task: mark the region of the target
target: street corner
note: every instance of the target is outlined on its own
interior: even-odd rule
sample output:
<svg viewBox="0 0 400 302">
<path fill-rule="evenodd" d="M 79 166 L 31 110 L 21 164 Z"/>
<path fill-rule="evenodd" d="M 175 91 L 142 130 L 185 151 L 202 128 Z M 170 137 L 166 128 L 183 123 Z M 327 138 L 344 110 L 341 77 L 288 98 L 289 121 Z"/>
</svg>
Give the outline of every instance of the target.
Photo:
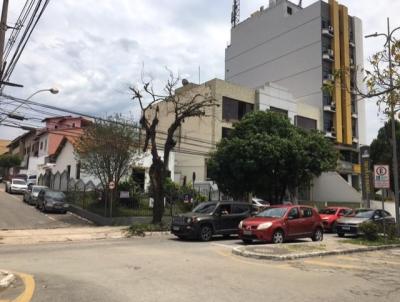
<svg viewBox="0 0 400 302">
<path fill-rule="evenodd" d="M 35 288 L 35 282 L 33 276 L 23 273 L 6 271 L 0 270 L 0 302 L 27 302 L 31 301 Z"/>
</svg>

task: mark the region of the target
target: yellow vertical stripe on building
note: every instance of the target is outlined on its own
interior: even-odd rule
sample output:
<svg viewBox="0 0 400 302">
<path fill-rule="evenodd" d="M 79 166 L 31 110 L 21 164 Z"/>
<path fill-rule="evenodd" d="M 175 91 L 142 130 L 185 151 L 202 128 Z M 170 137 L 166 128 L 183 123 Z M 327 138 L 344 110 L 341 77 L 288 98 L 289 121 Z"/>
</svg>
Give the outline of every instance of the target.
<svg viewBox="0 0 400 302">
<path fill-rule="evenodd" d="M 349 41 L 349 21 L 348 10 L 346 6 L 341 5 L 339 6 L 340 24 L 340 44 L 341 70 L 343 70 L 342 77 L 342 94 L 341 92 L 342 100 L 342 111 L 343 133 L 343 141 L 345 144 L 352 145 L 352 130 L 351 107 L 350 80 L 350 64 Z"/>
<path fill-rule="evenodd" d="M 337 1 L 333 0 L 329 0 L 330 10 L 331 23 L 333 27 L 334 35 L 332 42 L 332 48 L 334 52 L 334 60 L 332 64 L 332 68 L 334 72 L 335 72 L 341 68 L 340 59 L 340 42 L 339 35 L 340 37 L 339 18 L 339 9 Z M 341 79 L 336 77 L 333 93 L 333 99 L 336 104 L 336 112 L 334 115 L 334 125 L 336 133 L 336 141 L 339 143 L 343 143 L 342 111 L 341 92 Z"/>
</svg>

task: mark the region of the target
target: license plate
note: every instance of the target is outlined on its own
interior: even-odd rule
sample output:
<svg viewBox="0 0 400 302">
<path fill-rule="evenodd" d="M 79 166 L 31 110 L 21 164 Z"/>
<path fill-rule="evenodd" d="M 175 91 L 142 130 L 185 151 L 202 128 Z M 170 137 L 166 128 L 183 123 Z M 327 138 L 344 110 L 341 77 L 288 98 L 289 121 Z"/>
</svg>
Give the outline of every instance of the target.
<svg viewBox="0 0 400 302">
<path fill-rule="evenodd" d="M 180 227 L 178 226 L 173 226 L 172 230 L 173 229 L 175 231 L 179 231 L 180 229 Z"/>
<path fill-rule="evenodd" d="M 342 226 L 342 229 L 345 230 L 350 230 L 350 226 Z"/>
<path fill-rule="evenodd" d="M 252 235 L 252 231 L 250 230 L 244 230 L 243 233 L 245 235 Z"/>
</svg>

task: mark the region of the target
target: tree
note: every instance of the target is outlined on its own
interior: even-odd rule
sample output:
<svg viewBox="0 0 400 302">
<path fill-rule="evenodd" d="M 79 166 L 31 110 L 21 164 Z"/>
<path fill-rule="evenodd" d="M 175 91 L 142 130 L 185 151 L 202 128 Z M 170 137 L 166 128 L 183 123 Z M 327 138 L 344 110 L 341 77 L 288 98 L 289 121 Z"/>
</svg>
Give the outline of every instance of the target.
<svg viewBox="0 0 400 302">
<path fill-rule="evenodd" d="M 185 85 L 189 85 L 191 89 L 182 91 L 175 91 L 179 82 L 179 77 L 175 77 L 171 72 L 169 78 L 164 88 L 164 93 L 156 93 L 153 88 L 151 81 L 143 81 L 143 85 L 142 89 L 138 87 L 130 87 L 132 94 L 132 99 L 138 102 L 141 110 L 140 124 L 144 133 L 144 139 L 143 152 L 150 150 L 152 158 L 152 163 L 149 172 L 154 201 L 153 214 L 153 223 L 160 223 L 164 213 L 164 189 L 165 179 L 168 175 L 168 167 L 170 154 L 177 142 L 174 138 L 175 133 L 188 118 L 207 116 L 207 109 L 217 105 L 215 99 L 211 97 L 209 93 L 204 91 L 204 86 L 195 86 L 184 81 L 182 81 Z M 164 136 L 160 138 L 160 129 L 158 129 L 160 121 L 160 108 L 167 108 L 168 116 L 163 116 L 165 128 Z M 146 97 L 150 98 L 146 103 Z M 160 150 L 164 152 L 160 156 Z"/>
<path fill-rule="evenodd" d="M 83 133 L 77 140 L 74 145 L 76 157 L 80 160 L 82 170 L 86 173 L 94 176 L 99 179 L 104 190 L 108 192 L 108 183 L 113 180 L 117 185 L 122 177 L 126 174 L 131 163 L 138 149 L 138 130 L 131 124 L 125 121 L 118 116 L 106 120 L 100 119 L 96 120 L 89 126 L 84 129 Z"/>
<path fill-rule="evenodd" d="M 382 128 L 379 129 L 377 137 L 373 140 L 370 146 L 370 157 L 372 165 L 381 164 L 386 164 L 390 166 L 392 165 L 392 157 L 391 134 L 391 125 L 390 121 L 387 121 Z M 400 146 L 400 122 L 396 120 L 396 135 L 397 145 Z M 391 188 L 394 188 L 394 183 L 393 172 L 390 168 L 390 174 Z M 399 159 L 400 157 L 400 151 L 398 147 L 397 152 Z"/>
<path fill-rule="evenodd" d="M 11 154 L 2 154 L 4 155 L 0 155 L 0 167 L 5 169 L 6 170 L 6 174 L 8 174 L 8 169 L 14 167 L 20 166 L 21 162 L 21 158 L 17 155 Z"/>
<path fill-rule="evenodd" d="M 212 179 L 216 181 L 222 191 L 236 198 L 243 198 L 250 193 L 266 198 L 273 203 L 280 203 L 288 190 L 292 200 L 296 200 L 296 191 L 299 186 L 308 185 L 312 178 L 319 175 L 323 172 L 336 169 L 337 154 L 332 145 L 320 132 L 307 132 L 292 125 L 288 118 L 279 113 L 256 111 L 247 114 L 234 128 L 230 137 L 221 141 L 217 146 L 217 150 L 211 156 L 209 163 L 209 170 Z"/>
</svg>

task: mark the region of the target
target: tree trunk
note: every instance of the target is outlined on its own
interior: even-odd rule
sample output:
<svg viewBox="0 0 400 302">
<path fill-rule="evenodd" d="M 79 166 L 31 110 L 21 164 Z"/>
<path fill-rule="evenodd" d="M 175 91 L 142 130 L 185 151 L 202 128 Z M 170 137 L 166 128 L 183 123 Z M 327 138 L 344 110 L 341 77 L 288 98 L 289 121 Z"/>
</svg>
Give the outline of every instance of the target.
<svg viewBox="0 0 400 302">
<path fill-rule="evenodd" d="M 164 213 L 164 177 L 165 173 L 164 168 L 164 164 L 160 158 L 154 159 L 153 157 L 153 162 L 151 166 L 149 171 L 153 192 L 154 203 L 153 208 L 153 217 L 152 224 L 158 224 L 162 222 L 162 218 Z"/>
</svg>

